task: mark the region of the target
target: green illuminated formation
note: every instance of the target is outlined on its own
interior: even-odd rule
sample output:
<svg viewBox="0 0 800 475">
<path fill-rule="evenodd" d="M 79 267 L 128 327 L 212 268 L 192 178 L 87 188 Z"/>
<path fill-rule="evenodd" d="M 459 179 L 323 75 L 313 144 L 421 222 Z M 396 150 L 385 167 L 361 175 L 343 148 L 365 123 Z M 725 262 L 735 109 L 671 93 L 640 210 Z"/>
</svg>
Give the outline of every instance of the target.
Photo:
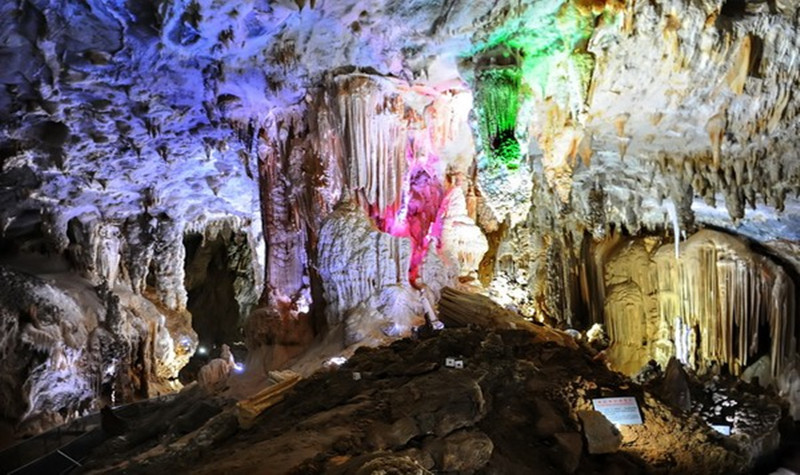
<svg viewBox="0 0 800 475">
<path fill-rule="evenodd" d="M 519 108 L 521 71 L 515 66 L 505 66 L 481 70 L 477 75 L 476 102 L 478 110 L 481 136 L 487 149 L 487 154 L 493 163 L 501 163 L 512 169 L 518 167 L 521 153 L 519 143 L 515 136 L 516 119 Z"/>
<path fill-rule="evenodd" d="M 541 2 L 524 18 L 519 18 L 508 22 L 487 39 L 474 53 L 479 55 L 502 46 L 508 49 L 520 52 L 523 89 L 542 94 L 554 93 L 553 89 L 570 89 L 576 87 L 575 81 L 585 88 L 588 84 L 594 66 L 592 56 L 585 50 L 593 33 L 598 15 L 603 15 L 609 17 L 604 21 L 612 21 L 614 15 L 612 10 L 604 10 L 601 14 L 577 0 L 563 2 Z M 585 89 L 580 92 L 585 96 Z"/>
<path fill-rule="evenodd" d="M 493 163 L 502 163 L 512 169 L 518 166 L 521 153 L 519 144 L 514 135 L 520 103 L 530 97 L 541 99 L 548 98 L 575 117 L 584 105 L 594 67 L 594 56 L 587 51 L 587 46 L 597 24 L 606 24 L 617 20 L 616 12 L 620 7 L 611 1 L 599 0 L 540 1 L 522 17 L 510 19 L 470 53 L 478 60 L 475 89 L 476 104 L 479 115 L 482 137 L 487 148 L 487 154 Z M 509 55 L 516 61 L 509 65 Z"/>
</svg>

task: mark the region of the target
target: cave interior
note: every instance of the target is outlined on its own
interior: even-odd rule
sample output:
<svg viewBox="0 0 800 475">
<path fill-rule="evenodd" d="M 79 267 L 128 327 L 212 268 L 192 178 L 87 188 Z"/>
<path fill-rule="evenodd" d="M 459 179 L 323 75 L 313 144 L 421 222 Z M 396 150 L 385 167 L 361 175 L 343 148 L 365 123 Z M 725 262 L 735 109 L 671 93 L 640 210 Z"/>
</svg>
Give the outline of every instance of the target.
<svg viewBox="0 0 800 475">
<path fill-rule="evenodd" d="M 8 0 L 0 9 L 0 472 L 152 473 L 175 469 L 197 473 L 769 473 L 800 473 L 800 95 L 800 3 L 790 0 L 510 0 L 465 2 L 457 0 Z"/>
</svg>

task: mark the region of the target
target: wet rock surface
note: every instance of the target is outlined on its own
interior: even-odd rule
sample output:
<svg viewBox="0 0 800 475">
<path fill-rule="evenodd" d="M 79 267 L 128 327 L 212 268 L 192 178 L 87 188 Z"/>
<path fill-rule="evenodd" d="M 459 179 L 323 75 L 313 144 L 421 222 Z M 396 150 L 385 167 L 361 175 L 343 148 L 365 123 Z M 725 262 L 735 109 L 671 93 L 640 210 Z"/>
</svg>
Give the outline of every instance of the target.
<svg viewBox="0 0 800 475">
<path fill-rule="evenodd" d="M 110 460 L 98 453 L 88 467 L 100 473 L 149 473 L 177 470 L 198 473 L 328 473 L 345 474 L 384 473 L 746 473 L 751 462 L 746 448 L 735 439 L 716 434 L 698 415 L 676 411 L 634 383 L 593 360 L 588 350 L 567 348 L 552 342 L 535 342 L 529 332 L 517 330 L 490 331 L 470 327 L 444 330 L 419 340 L 405 339 L 379 349 L 359 349 L 347 363 L 335 370 L 320 372 L 296 385 L 283 402 L 263 412 L 249 431 L 230 426 L 235 417 L 230 407 L 210 419 L 195 432 L 164 438 L 159 445 L 148 444 L 146 452 L 129 448 Z M 591 398 L 628 395 L 637 398 L 644 424 L 617 428 L 603 421 L 614 447 L 599 450 L 587 414 L 593 414 Z M 445 367 L 445 360 L 452 355 L 464 361 L 464 369 Z M 198 408 L 190 413 L 206 414 L 205 409 Z"/>
</svg>

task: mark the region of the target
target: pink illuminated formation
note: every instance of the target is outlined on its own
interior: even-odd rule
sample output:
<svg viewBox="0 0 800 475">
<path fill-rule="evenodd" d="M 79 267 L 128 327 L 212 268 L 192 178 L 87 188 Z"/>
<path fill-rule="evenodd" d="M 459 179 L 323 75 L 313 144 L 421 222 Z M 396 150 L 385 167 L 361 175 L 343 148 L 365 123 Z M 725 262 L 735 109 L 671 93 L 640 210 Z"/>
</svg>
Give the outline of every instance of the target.
<svg viewBox="0 0 800 475">
<path fill-rule="evenodd" d="M 397 237 L 407 237 L 411 240 L 412 250 L 409 272 L 409 280 L 412 285 L 418 286 L 417 280 L 423 260 L 432 242 L 436 242 L 437 246 L 436 250 L 440 251 L 444 216 L 446 212 L 452 187 L 449 183 L 443 183 L 438 174 L 439 157 L 433 153 L 419 153 L 411 139 L 407 148 L 408 171 L 403 178 L 403 192 L 399 201 L 394 202 L 382 210 L 378 210 L 374 205 L 370 206 L 369 215 L 380 230 Z"/>
</svg>

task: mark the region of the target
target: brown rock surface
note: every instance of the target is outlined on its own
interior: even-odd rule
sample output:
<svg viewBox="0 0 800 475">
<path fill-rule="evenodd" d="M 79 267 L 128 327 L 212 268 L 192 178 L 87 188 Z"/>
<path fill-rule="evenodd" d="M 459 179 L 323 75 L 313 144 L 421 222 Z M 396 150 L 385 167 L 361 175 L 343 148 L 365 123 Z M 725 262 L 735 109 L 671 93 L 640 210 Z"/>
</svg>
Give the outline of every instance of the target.
<svg viewBox="0 0 800 475">
<path fill-rule="evenodd" d="M 589 454 L 603 454 L 616 452 L 619 448 L 622 442 L 622 438 L 618 429 L 601 413 L 597 411 L 579 411 L 578 414 L 582 424 L 584 433 L 586 437 Z"/>
<path fill-rule="evenodd" d="M 387 347 L 359 350 L 340 369 L 318 373 L 298 383 L 282 402 L 268 409 L 254 421 L 252 429 L 231 433 L 226 424 L 225 436 L 212 436 L 212 428 L 232 419 L 227 410 L 196 431 L 176 439 L 164 438 L 153 448 L 153 441 L 120 452 L 99 451 L 86 467 L 99 473 L 150 473 L 174 470 L 196 473 L 345 474 L 368 473 L 523 473 L 546 474 L 579 473 L 741 473 L 747 471 L 749 463 L 735 439 L 715 435 L 699 416 L 674 414 L 670 408 L 618 373 L 613 373 L 582 350 L 567 349 L 552 342 L 539 342 L 524 330 L 446 329 L 424 339 L 398 341 Z M 623 442 L 616 453 L 596 455 L 591 436 L 586 448 L 581 433 L 587 430 L 592 398 L 618 394 L 634 396 L 639 400 L 645 424 L 637 426 L 621 426 L 614 447 Z M 466 362 L 464 370 L 444 367 L 445 358 L 456 354 Z M 352 380 L 353 370 L 362 373 L 362 380 Z"/>
</svg>

